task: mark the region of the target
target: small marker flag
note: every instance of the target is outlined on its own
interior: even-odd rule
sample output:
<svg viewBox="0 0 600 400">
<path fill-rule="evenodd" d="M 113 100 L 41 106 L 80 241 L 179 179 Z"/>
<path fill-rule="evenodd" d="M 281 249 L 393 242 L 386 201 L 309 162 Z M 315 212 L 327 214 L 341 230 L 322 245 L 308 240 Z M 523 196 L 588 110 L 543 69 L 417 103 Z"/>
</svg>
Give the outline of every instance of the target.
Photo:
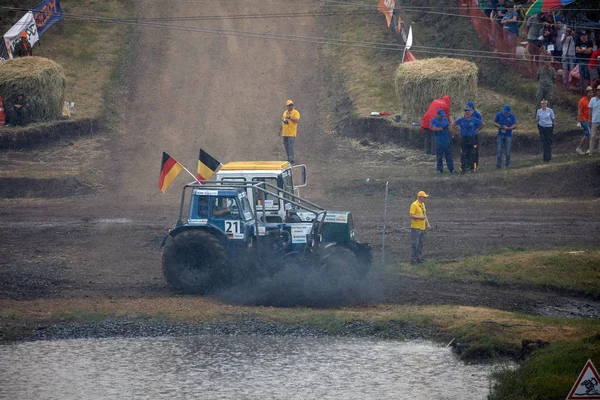
<svg viewBox="0 0 600 400">
<path fill-rule="evenodd" d="M 183 166 L 165 152 L 163 154 L 160 172 L 159 183 L 158 187 L 164 194 L 168 187 L 175 178 L 182 170 Z"/>
<path fill-rule="evenodd" d="M 209 180 L 215 172 L 222 164 L 202 149 L 200 149 L 198 165 L 197 174 L 197 180 Z"/>
</svg>

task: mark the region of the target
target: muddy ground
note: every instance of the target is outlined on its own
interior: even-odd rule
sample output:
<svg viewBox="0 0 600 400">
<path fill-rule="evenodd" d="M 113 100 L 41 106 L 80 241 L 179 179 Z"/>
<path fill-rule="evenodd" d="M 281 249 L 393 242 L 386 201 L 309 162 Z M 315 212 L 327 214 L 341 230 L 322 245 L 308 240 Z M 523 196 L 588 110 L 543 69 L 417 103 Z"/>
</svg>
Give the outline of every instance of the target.
<svg viewBox="0 0 600 400">
<path fill-rule="evenodd" d="M 0 217 L 3 227 L 0 239 L 0 301 L 57 298 L 86 299 L 123 297 L 153 299 L 176 295 L 166 285 L 161 272 L 161 243 L 167 229 L 173 226 L 179 206 L 180 186 L 192 180 L 182 173 L 164 195 L 157 188 L 160 157 L 163 150 L 194 171 L 200 146 L 221 161 L 284 159 L 284 151 L 276 132 L 286 99 L 292 98 L 301 113 L 296 160 L 309 166 L 309 184 L 301 194 L 329 208 L 352 210 L 359 238 L 372 244 L 379 260 L 384 210 L 383 198 L 385 182 L 390 182 L 386 245 L 386 259 L 407 261 L 409 253 L 408 207 L 419 189 L 431 193 L 427 205 L 433 229 L 426 238 L 425 256 L 436 261 L 483 254 L 505 247 L 548 249 L 557 247 L 584 248 L 597 246 L 600 235 L 600 161 L 586 162 L 572 158 L 576 138 L 562 143 L 555 151 L 555 162 L 542 166 L 536 151 L 516 152 L 512 171 L 495 171 L 494 148 L 483 148 L 480 172 L 463 176 L 436 175 L 432 157 L 421 154 L 420 149 L 372 144 L 365 146 L 327 127 L 335 126 L 336 114 L 327 114 L 320 47 L 310 44 L 158 29 L 140 28 L 136 33 L 136 44 L 127 73 L 129 95 L 120 106 L 126 123 L 121 131 L 79 137 L 62 146 L 6 150 L 0 156 L 4 176 L 0 181 Z M 446 304 L 473 305 L 534 314 L 599 317 L 600 304 L 593 300 L 528 288 L 426 281 L 377 275 L 372 280 L 383 294 L 370 301 L 406 304 Z M 172 3 L 144 3 L 140 16 L 243 14 L 278 11 L 281 3 L 237 4 Z M 203 21 L 204 26 L 226 29 L 285 33 L 300 36 L 322 36 L 322 29 L 316 19 L 296 18 Z M 22 176 L 25 169 L 27 177 L 17 181 L 6 175 Z M 58 171 L 56 176 L 47 177 L 47 171 Z"/>
</svg>

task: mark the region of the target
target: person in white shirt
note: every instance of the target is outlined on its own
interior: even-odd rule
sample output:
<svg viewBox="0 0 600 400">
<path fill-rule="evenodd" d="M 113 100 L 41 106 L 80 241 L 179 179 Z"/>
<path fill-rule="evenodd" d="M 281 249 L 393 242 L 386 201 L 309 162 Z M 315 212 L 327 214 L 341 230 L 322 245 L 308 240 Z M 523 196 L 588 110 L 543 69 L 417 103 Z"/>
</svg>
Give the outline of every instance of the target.
<svg viewBox="0 0 600 400">
<path fill-rule="evenodd" d="M 553 131 L 555 116 L 551 108 L 547 107 L 548 102 L 545 98 L 540 102 L 541 108 L 536 111 L 536 117 L 539 133 L 543 148 L 543 161 L 548 163 L 551 159 L 553 135 Z"/>
</svg>

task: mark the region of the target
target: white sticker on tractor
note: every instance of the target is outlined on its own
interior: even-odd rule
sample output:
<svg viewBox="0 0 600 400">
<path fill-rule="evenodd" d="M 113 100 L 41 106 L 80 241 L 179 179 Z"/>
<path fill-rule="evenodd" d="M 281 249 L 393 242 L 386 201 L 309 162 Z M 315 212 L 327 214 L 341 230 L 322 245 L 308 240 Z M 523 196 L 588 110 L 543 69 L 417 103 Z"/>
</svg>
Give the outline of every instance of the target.
<svg viewBox="0 0 600 400">
<path fill-rule="evenodd" d="M 224 220 L 225 233 L 228 235 L 233 235 L 240 234 L 241 232 L 241 221 L 237 220 L 226 220 L 225 222 Z M 243 234 L 242 237 L 243 239 Z"/>
<path fill-rule="evenodd" d="M 343 213 L 327 213 L 326 215 L 325 222 L 329 222 L 346 223 L 347 221 L 347 214 Z"/>
<path fill-rule="evenodd" d="M 206 219 L 188 219 L 188 225 L 206 225 L 208 224 L 208 220 Z"/>
<path fill-rule="evenodd" d="M 292 243 L 306 243 L 306 235 L 310 233 L 312 229 L 313 224 L 294 224 L 291 228 L 292 239 Z"/>
</svg>

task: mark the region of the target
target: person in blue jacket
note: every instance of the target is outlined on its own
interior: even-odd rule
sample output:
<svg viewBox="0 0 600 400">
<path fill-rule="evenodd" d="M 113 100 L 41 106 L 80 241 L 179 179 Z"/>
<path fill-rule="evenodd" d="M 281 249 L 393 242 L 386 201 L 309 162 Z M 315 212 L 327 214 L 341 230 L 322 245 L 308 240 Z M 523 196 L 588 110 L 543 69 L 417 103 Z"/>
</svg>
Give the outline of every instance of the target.
<svg viewBox="0 0 600 400">
<path fill-rule="evenodd" d="M 505 166 L 507 169 L 510 165 L 511 157 L 512 132 L 516 127 L 516 117 L 511 111 L 510 105 L 505 105 L 502 111 L 497 113 L 494 119 L 494 125 L 498 127 L 497 142 L 497 168 L 502 168 L 502 157 L 503 149 L 505 149 Z"/>
<path fill-rule="evenodd" d="M 454 174 L 454 168 L 450 144 L 450 136 L 448 130 L 450 124 L 445 114 L 444 110 L 440 109 L 437 112 L 437 116 L 430 121 L 430 130 L 434 133 L 437 164 L 436 170 L 438 174 L 443 172 L 443 158 L 445 157 L 446 161 L 446 165 L 450 173 Z"/>
<path fill-rule="evenodd" d="M 472 115 L 474 111 L 471 107 L 466 107 L 464 110 L 464 117 L 457 120 L 452 123 L 451 127 L 460 127 L 461 145 L 461 174 L 468 170 L 471 172 L 475 172 L 477 168 L 476 162 L 477 158 L 478 142 L 478 135 L 479 131 L 483 126 L 483 122 L 479 119 L 473 117 Z"/>
</svg>

